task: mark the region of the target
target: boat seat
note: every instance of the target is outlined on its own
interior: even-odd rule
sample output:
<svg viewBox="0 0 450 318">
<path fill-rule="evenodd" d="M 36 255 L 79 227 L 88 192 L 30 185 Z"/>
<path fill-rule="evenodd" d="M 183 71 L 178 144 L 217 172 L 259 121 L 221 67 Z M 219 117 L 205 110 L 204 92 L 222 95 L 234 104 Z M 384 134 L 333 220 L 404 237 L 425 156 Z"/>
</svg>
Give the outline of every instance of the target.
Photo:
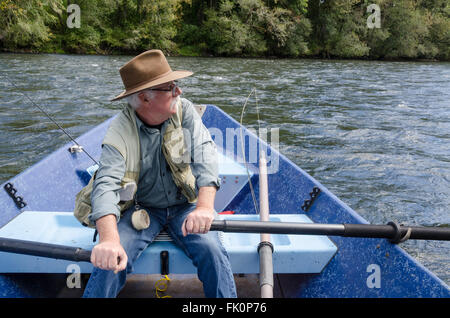
<svg viewBox="0 0 450 318">
<path fill-rule="evenodd" d="M 11 238 L 78 247 L 91 250 L 94 245 L 93 239 L 94 229 L 83 227 L 75 218 L 71 212 L 25 211 L 19 215 L 6 225 L 0 229 L 0 237 Z M 330 239 L 325 236 L 291 235 L 271 235 L 271 240 L 274 247 L 273 261 L 275 273 L 320 273 L 337 251 L 336 247 Z M 146 249 L 135 263 L 133 274 L 156 274 L 161 272 L 161 266 L 160 255 L 161 251 L 169 251 L 169 274 L 194 274 L 196 270 L 191 261 L 166 233 L 161 233 L 155 241 Z M 232 268 L 234 273 L 259 273 L 259 257 L 257 251 L 260 238 L 260 234 L 244 233 L 229 233 L 219 232 L 220 237 L 229 255 Z M 12 253 L 0 252 L 0 273 L 61 273 L 72 272 L 67 268 L 75 262 Z M 270 221 L 299 222 L 312 222 L 307 216 L 302 214 L 275 214 L 270 217 Z M 235 220 L 257 220 L 257 215 L 235 215 L 220 215 L 220 218 Z M 89 274 L 92 270 L 92 264 L 85 262 L 79 262 L 80 272 Z"/>
</svg>

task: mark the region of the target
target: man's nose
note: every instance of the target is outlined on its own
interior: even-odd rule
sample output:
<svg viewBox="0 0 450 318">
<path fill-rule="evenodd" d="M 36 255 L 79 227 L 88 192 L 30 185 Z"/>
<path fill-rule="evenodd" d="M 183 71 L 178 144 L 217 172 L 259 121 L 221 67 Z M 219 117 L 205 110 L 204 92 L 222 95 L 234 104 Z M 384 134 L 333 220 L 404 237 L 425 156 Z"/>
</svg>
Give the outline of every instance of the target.
<svg viewBox="0 0 450 318">
<path fill-rule="evenodd" d="M 180 87 L 176 86 L 175 92 L 175 96 L 173 97 L 176 97 L 182 94 L 182 91 Z"/>
</svg>

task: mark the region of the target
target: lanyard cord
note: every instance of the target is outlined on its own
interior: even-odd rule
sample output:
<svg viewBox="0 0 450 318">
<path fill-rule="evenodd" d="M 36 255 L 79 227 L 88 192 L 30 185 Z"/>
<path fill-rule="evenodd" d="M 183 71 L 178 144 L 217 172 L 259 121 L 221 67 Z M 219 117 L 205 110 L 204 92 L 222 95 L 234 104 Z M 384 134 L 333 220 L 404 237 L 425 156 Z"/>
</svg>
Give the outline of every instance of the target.
<svg viewBox="0 0 450 318">
<path fill-rule="evenodd" d="M 157 298 L 171 298 L 173 297 L 168 295 L 162 296 L 157 293 L 159 292 L 164 292 L 167 290 L 168 286 L 168 283 L 172 280 L 167 276 L 169 275 L 164 275 L 164 277 L 159 280 L 155 283 L 155 290 Z"/>
<path fill-rule="evenodd" d="M 93 160 L 98 166 L 98 162 L 80 145 L 63 127 L 51 117 L 49 113 L 47 112 L 41 107 L 34 102 L 29 96 L 22 92 L 18 90 L 18 88 L 10 79 L 5 76 L 2 76 L 10 83 L 16 88 L 16 90 L 24 96 L 36 107 L 48 117 L 62 132 L 69 137 L 72 142 L 73 142 L 82 149 L 91 160 Z"/>
</svg>

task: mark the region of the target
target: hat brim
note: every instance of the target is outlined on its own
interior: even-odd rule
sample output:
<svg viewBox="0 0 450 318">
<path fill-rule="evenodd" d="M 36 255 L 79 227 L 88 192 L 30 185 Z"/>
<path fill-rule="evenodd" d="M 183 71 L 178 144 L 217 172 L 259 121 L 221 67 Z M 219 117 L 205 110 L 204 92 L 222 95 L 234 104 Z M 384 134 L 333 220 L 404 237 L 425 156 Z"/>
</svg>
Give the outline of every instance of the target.
<svg viewBox="0 0 450 318">
<path fill-rule="evenodd" d="M 176 80 L 187 77 L 193 74 L 193 72 L 189 71 L 180 70 L 176 71 L 173 71 L 170 73 L 164 76 L 153 81 L 150 81 L 133 88 L 128 90 L 123 91 L 123 92 L 111 100 L 112 101 L 116 101 L 126 97 L 143 90 L 155 86 L 168 82 Z"/>
</svg>

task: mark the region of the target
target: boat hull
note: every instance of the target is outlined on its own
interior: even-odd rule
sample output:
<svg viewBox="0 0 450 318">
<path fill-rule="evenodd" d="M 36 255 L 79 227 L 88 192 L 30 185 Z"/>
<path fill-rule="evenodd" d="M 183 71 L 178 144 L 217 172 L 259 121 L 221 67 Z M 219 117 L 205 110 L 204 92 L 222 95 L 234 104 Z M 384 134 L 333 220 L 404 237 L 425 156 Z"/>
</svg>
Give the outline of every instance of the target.
<svg viewBox="0 0 450 318">
<path fill-rule="evenodd" d="M 375 239 L 328 237 L 337 246 L 337 251 L 320 273 L 310 274 L 278 274 L 283 297 L 450 297 L 450 290 L 447 285 L 398 246 L 383 239 Z M 268 183 L 270 208 L 271 214 L 304 214 L 315 223 L 369 223 L 316 180 L 272 147 L 244 128 L 241 128 L 248 142 L 245 149 L 245 156 L 250 163 L 248 167 L 252 174 L 251 182 L 257 198 L 259 193 L 257 170 L 258 162 L 254 152 L 258 152 L 260 148 L 268 150 L 269 168 Z M 94 163 L 83 153 L 72 154 L 67 151 L 69 144 L 64 146 L 9 181 L 27 204 L 24 208 L 19 209 L 5 191 L 0 192 L 0 203 L 2 210 L 0 217 L 0 228 L 4 227 L 13 219 L 24 211 L 73 211 L 75 195 L 86 183 L 90 178 L 85 169 Z M 242 161 L 242 153 L 240 143 L 241 126 L 222 110 L 212 105 L 208 105 L 202 118 L 218 146 L 218 150 L 227 153 L 237 161 Z M 42 286 L 31 279 L 23 279 L 18 275 L 0 275 L 0 297 L 41 297 L 47 295 L 42 290 Z M 256 214 L 249 183 L 245 183 L 231 198 L 224 200 L 226 204 L 220 210 L 231 210 L 238 214 Z M 101 149 L 100 144 L 110 121 L 108 120 L 76 139 L 95 158 L 99 158 Z M 301 208 L 307 199 L 311 199 L 310 194 L 314 187 L 320 188 L 320 193 L 306 212 Z"/>
</svg>

